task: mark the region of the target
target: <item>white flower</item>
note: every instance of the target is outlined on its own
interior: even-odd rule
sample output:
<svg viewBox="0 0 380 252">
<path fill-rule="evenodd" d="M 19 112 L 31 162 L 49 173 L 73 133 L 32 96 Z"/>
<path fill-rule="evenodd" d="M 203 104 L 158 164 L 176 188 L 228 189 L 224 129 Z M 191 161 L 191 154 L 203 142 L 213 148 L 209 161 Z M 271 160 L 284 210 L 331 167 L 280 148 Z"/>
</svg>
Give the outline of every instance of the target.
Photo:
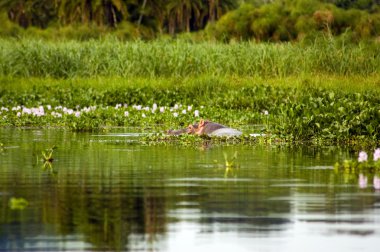
<svg viewBox="0 0 380 252">
<path fill-rule="evenodd" d="M 192 106 L 188 106 L 187 110 L 190 111 L 192 110 Z"/>
<path fill-rule="evenodd" d="M 76 113 L 75 111 L 75 115 L 76 117 L 80 117 L 80 112 L 78 110 Z"/>
<path fill-rule="evenodd" d="M 123 106 L 121 105 L 123 104 L 116 104 L 115 109 L 117 109 Z"/>
<path fill-rule="evenodd" d="M 160 112 L 163 113 L 164 113 L 165 109 L 164 107 L 160 107 Z"/>
<path fill-rule="evenodd" d="M 146 116 L 143 112 L 142 117 L 145 118 L 146 118 Z"/>
<path fill-rule="evenodd" d="M 62 109 L 65 114 L 71 115 L 75 112 L 71 109 L 69 109 L 65 107 Z"/>
<path fill-rule="evenodd" d="M 362 151 L 359 153 L 358 162 L 364 162 L 368 160 L 368 156 L 366 152 L 364 151 Z"/>
<path fill-rule="evenodd" d="M 50 114 L 54 117 L 56 117 L 61 118 L 62 116 L 62 114 L 60 113 L 54 112 L 54 111 Z"/>
<path fill-rule="evenodd" d="M 263 113 L 264 115 L 268 115 L 270 113 L 266 110 L 264 110 Z"/>
<path fill-rule="evenodd" d="M 199 111 L 197 110 L 194 111 L 194 116 L 197 117 L 199 117 Z"/>
<path fill-rule="evenodd" d="M 25 108 L 22 109 L 22 113 L 25 114 L 31 114 L 32 113 L 31 109 L 23 107 Z"/>
<path fill-rule="evenodd" d="M 154 103 L 152 107 L 152 110 L 154 113 L 155 109 L 156 111 L 158 107 L 156 103 Z"/>
<path fill-rule="evenodd" d="M 51 108 L 51 105 L 47 105 L 47 109 L 50 110 L 51 110 L 52 106 Z"/>
<path fill-rule="evenodd" d="M 174 113 L 173 114 L 174 117 L 178 117 L 178 113 L 176 112 Z"/>
<path fill-rule="evenodd" d="M 176 110 L 180 107 L 178 106 L 180 105 L 176 104 L 175 103 L 174 110 Z"/>
<path fill-rule="evenodd" d="M 186 109 L 182 110 L 182 114 L 186 114 L 188 112 L 185 110 Z"/>
<path fill-rule="evenodd" d="M 129 116 L 129 112 L 127 111 L 125 111 L 124 114 L 125 117 L 128 117 Z"/>
<path fill-rule="evenodd" d="M 21 116 L 21 112 L 17 112 L 17 117 L 20 117 Z"/>
</svg>

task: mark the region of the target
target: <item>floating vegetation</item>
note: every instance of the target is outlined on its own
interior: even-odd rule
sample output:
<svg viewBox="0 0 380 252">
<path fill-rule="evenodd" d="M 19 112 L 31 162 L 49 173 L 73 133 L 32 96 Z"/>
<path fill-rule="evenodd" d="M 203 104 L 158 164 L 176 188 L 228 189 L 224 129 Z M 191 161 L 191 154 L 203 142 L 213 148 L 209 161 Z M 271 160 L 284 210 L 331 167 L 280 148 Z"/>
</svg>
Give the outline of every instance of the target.
<svg viewBox="0 0 380 252">
<path fill-rule="evenodd" d="M 58 173 L 53 169 L 53 160 L 54 162 L 53 153 L 56 148 L 57 150 L 57 146 L 53 146 L 53 147 L 46 149 L 41 152 L 42 156 L 41 161 L 43 162 L 42 167 L 44 171 L 48 171 L 50 173 L 54 174 Z"/>
<path fill-rule="evenodd" d="M 42 151 L 42 159 L 44 162 L 48 162 L 52 163 L 54 159 L 53 158 L 53 153 L 56 148 L 57 150 L 57 146 L 53 146 L 53 147 L 46 149 Z"/>
<path fill-rule="evenodd" d="M 225 152 L 223 152 L 224 159 L 225 161 L 225 165 L 226 169 L 228 169 L 237 168 L 238 166 L 235 161 L 237 160 L 237 154 L 238 154 L 236 150 L 232 158 L 231 159 L 229 158 L 227 153 Z"/>
<path fill-rule="evenodd" d="M 33 127 L 62 127 L 77 131 L 93 131 L 115 127 L 137 127 L 154 129 L 149 133 L 164 132 L 169 129 L 182 128 L 203 118 L 211 121 L 230 126 L 243 132 L 243 136 L 235 141 L 242 142 L 272 141 L 278 139 L 290 142 L 298 141 L 320 143 L 328 141 L 346 143 L 356 139 L 360 142 L 364 140 L 378 142 L 380 138 L 380 111 L 376 108 L 380 101 L 378 91 L 348 92 L 341 90 L 330 90 L 306 86 L 301 88 L 277 87 L 266 85 L 251 85 L 247 82 L 240 86 L 234 86 L 224 79 L 194 79 L 175 87 L 154 84 L 150 86 L 134 87 L 121 86 L 114 89 L 90 89 L 74 85 L 70 92 L 64 87 L 55 86 L 37 87 L 36 90 L 18 91 L 5 90 L 0 97 L 0 126 Z M 261 125 L 260 129 L 252 131 L 241 130 L 241 125 Z M 214 138 L 213 143 L 227 141 L 221 138 Z M 244 136 L 256 132 L 257 139 Z M 163 139 L 159 136 L 150 136 L 166 142 L 171 139 Z M 213 86 L 212 82 L 217 82 L 219 86 Z M 43 97 L 55 97 L 50 100 Z M 230 137 L 227 142 L 234 141 Z"/>
<path fill-rule="evenodd" d="M 373 180 L 373 188 L 380 191 L 380 148 L 376 148 L 371 158 L 370 159 L 366 151 L 360 151 L 356 160 L 345 160 L 341 163 L 337 162 L 334 166 L 334 169 L 337 174 L 343 174 L 345 183 L 347 183 L 350 181 L 357 181 L 359 187 L 363 189 L 368 187 L 369 181 Z"/>
<path fill-rule="evenodd" d="M 9 199 L 9 206 L 11 210 L 24 210 L 29 204 L 29 203 L 26 199 L 22 198 L 19 198 L 13 197 Z"/>
<path fill-rule="evenodd" d="M 285 140 L 272 136 L 264 136 L 256 137 L 258 136 L 245 135 L 229 137 L 224 137 L 201 135 L 201 136 L 189 134 L 175 135 L 168 135 L 161 133 L 155 134 L 150 134 L 143 136 L 140 140 L 142 144 L 149 145 L 173 145 L 201 147 L 210 147 L 213 145 L 233 145 L 237 144 L 244 145 L 254 145 L 261 144 L 265 145 L 270 144 L 286 144 Z"/>
<path fill-rule="evenodd" d="M 360 151 L 356 160 L 345 160 L 341 163 L 337 162 L 334 166 L 335 170 L 337 171 L 341 171 L 347 173 L 359 173 L 363 172 L 368 173 L 376 173 L 380 174 L 380 148 L 376 148 L 374 152 L 372 158 L 369 158 L 367 152 L 363 151 Z"/>
</svg>

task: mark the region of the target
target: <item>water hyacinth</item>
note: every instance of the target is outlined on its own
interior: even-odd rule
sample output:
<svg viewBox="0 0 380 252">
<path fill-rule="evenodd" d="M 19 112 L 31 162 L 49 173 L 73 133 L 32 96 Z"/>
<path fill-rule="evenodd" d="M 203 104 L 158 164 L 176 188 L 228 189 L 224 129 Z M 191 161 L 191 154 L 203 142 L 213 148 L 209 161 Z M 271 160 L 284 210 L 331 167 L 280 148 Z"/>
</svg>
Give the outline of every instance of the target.
<svg viewBox="0 0 380 252">
<path fill-rule="evenodd" d="M 126 104 L 118 103 L 112 106 L 76 106 L 72 108 L 61 105 L 57 106 L 45 105 L 41 105 L 34 107 L 26 107 L 21 105 L 17 105 L 9 107 L 0 107 L 1 119 L 4 124 L 9 123 L 16 125 L 32 125 L 30 124 L 41 125 L 48 124 L 54 126 L 54 123 L 58 123 L 61 126 L 65 126 L 79 130 L 86 130 L 93 129 L 98 127 L 98 119 L 106 117 L 114 119 L 115 126 L 120 126 L 137 125 L 146 120 L 150 123 L 160 123 L 166 120 L 170 121 L 170 118 L 185 117 L 182 119 L 187 119 L 192 120 L 188 116 L 200 117 L 200 111 L 196 107 L 180 104 L 176 104 L 172 107 L 166 106 L 161 106 L 154 102 L 152 106 L 136 105 L 131 105 L 129 108 Z M 38 121 L 37 117 L 45 117 L 48 119 Z M 29 119 L 24 123 L 23 119 L 24 117 Z M 71 118 L 78 118 L 79 120 L 72 121 Z M 124 119 L 127 117 L 132 118 L 132 120 Z M 11 122 L 17 118 L 19 119 L 15 122 Z M 66 120 L 58 120 L 61 118 Z M 81 121 L 82 117 L 85 121 Z"/>
<path fill-rule="evenodd" d="M 54 111 L 50 114 L 54 117 L 59 118 L 63 117 L 62 116 L 62 114 Z"/>
<path fill-rule="evenodd" d="M 358 162 L 366 162 L 368 160 L 368 156 L 366 152 L 364 151 L 360 151 L 362 152 L 359 152 Z"/>
<path fill-rule="evenodd" d="M 132 107 L 137 110 L 141 110 L 142 109 L 142 105 L 133 105 Z"/>
</svg>

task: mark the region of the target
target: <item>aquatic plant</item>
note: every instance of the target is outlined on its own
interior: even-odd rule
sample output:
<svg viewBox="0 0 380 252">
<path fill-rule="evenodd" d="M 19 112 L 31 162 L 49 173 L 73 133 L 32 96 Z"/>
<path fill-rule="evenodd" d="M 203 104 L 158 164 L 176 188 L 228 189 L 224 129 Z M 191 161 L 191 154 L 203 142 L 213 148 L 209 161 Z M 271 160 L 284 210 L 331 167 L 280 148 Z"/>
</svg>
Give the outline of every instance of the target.
<svg viewBox="0 0 380 252">
<path fill-rule="evenodd" d="M 356 160 L 345 160 L 341 163 L 338 162 L 334 165 L 335 171 L 339 172 L 341 171 L 347 173 L 363 173 L 380 174 L 380 159 L 379 161 L 380 148 L 375 149 L 375 150 L 373 154 L 373 158 L 371 159 L 368 158 L 368 154 L 364 151 L 360 151 Z"/>
<path fill-rule="evenodd" d="M 26 199 L 22 198 L 11 197 L 9 200 L 9 208 L 12 210 L 24 210 L 29 204 L 29 203 Z"/>
<path fill-rule="evenodd" d="M 229 169 L 238 167 L 238 166 L 235 162 L 237 159 L 237 154 L 238 154 L 236 150 L 232 158 L 231 159 L 229 158 L 227 153 L 225 152 L 223 152 L 224 159 L 225 161 L 225 165 L 226 169 Z"/>
<path fill-rule="evenodd" d="M 46 162 L 52 163 L 54 159 L 53 157 L 53 153 L 56 148 L 57 150 L 57 146 L 53 146 L 53 147 L 46 149 L 42 151 L 42 159 L 45 163 Z"/>
<path fill-rule="evenodd" d="M 0 126 L 33 127 L 62 127 L 78 131 L 91 131 L 107 129 L 112 127 L 137 126 L 144 132 L 149 128 L 149 133 L 164 132 L 169 129 L 183 128 L 192 123 L 198 121 L 200 117 L 239 129 L 243 126 L 254 125 L 255 129 L 243 130 L 243 133 L 265 134 L 269 140 L 280 139 L 290 142 L 303 142 L 320 143 L 325 142 L 348 144 L 353 142 L 372 141 L 376 144 L 380 139 L 380 113 L 376 106 L 380 103 L 379 90 L 363 91 L 345 90 L 341 88 L 316 88 L 307 83 L 302 87 L 279 86 L 253 83 L 246 79 L 212 78 L 202 77 L 178 81 L 171 79 L 160 80 L 146 79 L 136 84 L 125 82 L 117 85 L 113 79 L 109 86 L 105 87 L 88 80 L 82 84 L 73 80 L 62 80 L 51 83 L 45 80 L 38 79 L 37 83 L 26 82 L 26 87 L 17 88 L 17 82 L 11 81 L 8 87 L 4 86 L 0 94 Z M 236 138 L 236 142 L 249 141 L 258 142 L 254 138 Z M 212 139 L 215 143 L 224 139 Z M 40 80 L 43 84 L 39 85 Z"/>
</svg>

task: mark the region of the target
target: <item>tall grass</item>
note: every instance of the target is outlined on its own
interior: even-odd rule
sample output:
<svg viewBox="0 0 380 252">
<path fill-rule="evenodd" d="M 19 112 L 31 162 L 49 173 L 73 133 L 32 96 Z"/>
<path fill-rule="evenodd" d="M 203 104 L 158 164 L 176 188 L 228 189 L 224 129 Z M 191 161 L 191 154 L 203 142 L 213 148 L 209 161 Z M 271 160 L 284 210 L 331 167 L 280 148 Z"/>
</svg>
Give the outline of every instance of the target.
<svg viewBox="0 0 380 252">
<path fill-rule="evenodd" d="M 358 45 L 341 43 L 337 40 L 321 39 L 309 45 L 286 43 L 288 44 L 259 44 L 250 42 L 233 44 L 211 43 L 193 43 L 180 40 L 159 40 L 147 42 L 141 41 L 124 42 L 111 38 L 100 40 L 93 40 L 81 42 L 75 41 L 64 41 L 58 42 L 28 39 L 0 39 L 0 76 L 69 78 L 80 77 L 111 76 L 132 77 L 179 77 L 204 75 L 219 76 L 235 75 L 244 76 L 281 77 L 299 75 L 304 73 L 311 74 L 364 75 L 376 74 L 380 73 L 380 47 L 375 45 L 367 44 Z"/>
</svg>

